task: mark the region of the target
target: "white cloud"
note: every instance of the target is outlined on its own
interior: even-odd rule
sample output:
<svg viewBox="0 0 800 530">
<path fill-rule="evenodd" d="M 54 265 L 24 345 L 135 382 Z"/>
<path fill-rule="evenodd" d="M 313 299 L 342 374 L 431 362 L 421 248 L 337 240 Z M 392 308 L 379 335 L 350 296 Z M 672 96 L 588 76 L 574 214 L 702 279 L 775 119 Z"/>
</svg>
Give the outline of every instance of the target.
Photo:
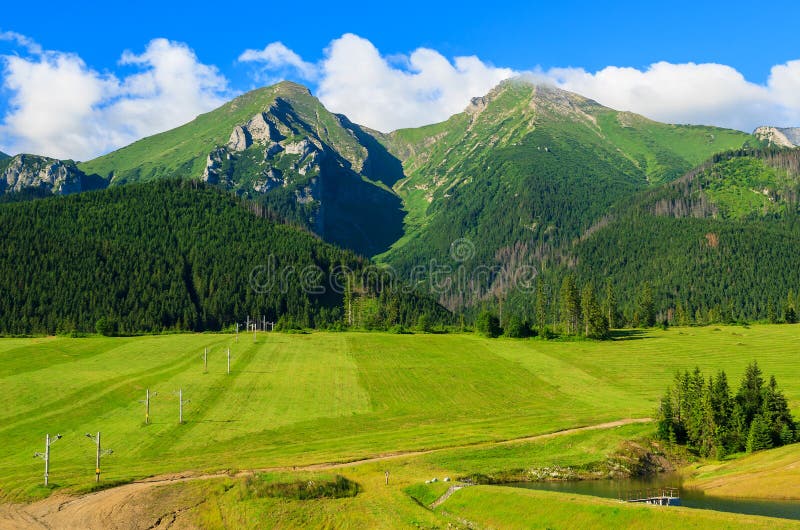
<svg viewBox="0 0 800 530">
<path fill-rule="evenodd" d="M 222 104 L 229 95 L 227 81 L 214 67 L 200 63 L 193 51 L 184 44 L 155 38 L 140 55 L 125 51 L 119 63 L 139 70 L 121 78 L 93 70 L 77 55 L 53 51 L 36 52 L 28 46 L 29 56 L 3 55 L 3 86 L 10 91 L 9 108 L 0 127 L 0 145 L 10 153 L 29 152 L 61 158 L 87 159 L 127 144 L 142 137 L 174 127 L 193 119 L 196 115 Z"/>
<path fill-rule="evenodd" d="M 7 41 L 12 42 L 26 49 L 30 53 L 38 54 L 42 53 L 42 48 L 36 41 L 22 34 L 11 31 L 0 31 L 0 41 Z"/>
<path fill-rule="evenodd" d="M 318 74 L 318 69 L 316 65 L 305 61 L 296 53 L 280 42 L 274 42 L 269 44 L 262 50 L 246 49 L 239 57 L 237 61 L 259 63 L 261 66 L 260 73 L 267 72 L 283 71 L 286 72 L 293 71 L 297 73 L 302 80 L 315 80 Z"/>
<path fill-rule="evenodd" d="M 584 95 L 612 108 L 637 112 L 656 120 L 677 123 L 710 124 L 750 131 L 758 125 L 765 124 L 787 125 L 800 122 L 800 60 L 773 67 L 766 85 L 748 82 L 741 73 L 729 66 L 717 64 L 674 64 L 663 62 L 655 63 L 645 70 L 609 66 L 595 73 L 575 68 L 553 69 L 544 74 L 560 87 Z"/>
<path fill-rule="evenodd" d="M 441 121 L 464 108 L 471 97 L 485 94 L 501 80 L 519 74 L 510 69 L 493 67 L 474 57 L 457 57 L 450 61 L 435 50 L 420 48 L 407 55 L 382 55 L 370 41 L 352 34 L 346 34 L 331 42 L 319 64 L 309 63 L 280 43 L 269 44 L 263 53 L 248 49 L 242 56 L 251 59 L 263 56 L 263 76 L 270 71 L 286 72 L 287 67 L 306 70 L 305 79 L 316 79 L 318 97 L 333 111 L 343 113 L 357 122 L 384 131 Z M 758 125 L 800 126 L 800 60 L 772 67 L 768 81 L 763 84 L 750 82 L 733 67 L 717 64 L 677 64 L 658 62 L 644 69 L 610 66 L 593 73 L 580 68 L 555 68 L 545 71 L 537 68 L 523 74 L 534 81 L 551 83 L 561 88 L 582 94 L 612 108 L 636 112 L 656 120 L 674 123 L 709 124 L 751 131 Z"/>
<path fill-rule="evenodd" d="M 496 68 L 473 56 L 455 58 L 452 62 L 435 50 L 419 48 L 406 57 L 400 56 L 384 57 L 370 41 L 352 34 L 346 34 L 331 43 L 320 66 L 321 74 L 318 90 L 319 99 L 332 111 L 346 114 L 353 121 L 384 131 L 416 126 L 441 121 L 464 109 L 470 98 L 484 94 L 501 81 L 514 75 L 513 69 Z"/>
</svg>

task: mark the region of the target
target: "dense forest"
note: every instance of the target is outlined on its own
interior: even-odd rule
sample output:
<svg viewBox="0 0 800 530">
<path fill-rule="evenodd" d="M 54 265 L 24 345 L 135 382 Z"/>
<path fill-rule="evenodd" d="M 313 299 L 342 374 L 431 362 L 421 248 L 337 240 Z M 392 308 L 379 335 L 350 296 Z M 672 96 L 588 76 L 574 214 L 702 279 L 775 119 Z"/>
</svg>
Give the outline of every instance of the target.
<svg viewBox="0 0 800 530">
<path fill-rule="evenodd" d="M 0 226 L 5 234 L 0 253 L 0 334 L 79 332 L 133 333 L 172 330 L 217 330 L 259 315 L 284 327 L 328 327 L 345 323 L 344 285 L 352 285 L 362 308 L 371 300 L 381 300 L 381 310 L 369 317 L 371 327 L 415 326 L 421 314 L 434 323 L 448 320 L 451 315 L 428 296 L 382 280 L 383 273 L 364 259 L 326 243 L 305 230 L 283 223 L 262 206 L 247 203 L 214 187 L 195 182 L 170 180 L 111 188 L 107 190 L 0 205 Z"/>
<path fill-rule="evenodd" d="M 559 247 L 519 244 L 511 257 L 519 262 L 532 264 L 540 273 L 541 289 L 499 289 L 485 302 L 496 308 L 502 304 L 506 315 L 563 327 L 563 280 L 573 275 L 580 291 L 585 284 L 603 287 L 595 290 L 601 298 L 611 296 L 617 312 L 607 316 L 612 327 L 651 325 L 697 325 L 759 321 L 796 323 L 800 298 L 800 233 L 797 196 L 800 189 L 800 151 L 770 149 L 745 149 L 719 154 L 680 179 L 636 195 L 611 209 L 609 214 L 573 242 Z"/>
<path fill-rule="evenodd" d="M 797 440 L 796 425 L 789 409 L 787 400 L 778 386 L 774 375 L 766 384 L 756 361 L 746 369 L 737 393 L 732 395 L 725 371 L 721 371 L 706 380 L 699 367 L 692 372 L 677 372 L 673 383 L 662 397 L 658 415 L 658 435 L 663 440 L 685 445 L 702 456 L 714 456 L 719 459 L 728 454 L 745 450 L 751 452 L 792 443 Z"/>
</svg>

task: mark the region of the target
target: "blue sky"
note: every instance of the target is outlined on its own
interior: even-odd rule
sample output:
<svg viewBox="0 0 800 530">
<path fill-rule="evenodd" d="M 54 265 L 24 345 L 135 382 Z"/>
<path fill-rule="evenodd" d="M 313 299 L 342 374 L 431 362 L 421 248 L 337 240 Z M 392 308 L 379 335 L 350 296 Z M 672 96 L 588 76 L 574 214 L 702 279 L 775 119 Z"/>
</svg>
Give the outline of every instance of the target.
<svg viewBox="0 0 800 530">
<path fill-rule="evenodd" d="M 797 38 L 798 2 L 777 2 L 760 5 L 749 2 L 617 2 L 607 6 L 600 2 L 381 2 L 279 2 L 138 2 L 106 3 L 102 9 L 76 2 L 13 2 L 3 7 L 0 19 L 2 70 L 0 74 L 0 150 L 9 151 L 37 150 L 55 156 L 87 158 L 168 127 L 175 126 L 245 90 L 286 77 L 308 84 L 330 109 L 384 130 L 441 119 L 465 106 L 469 95 L 479 95 L 505 76 L 526 73 L 592 97 L 605 104 L 665 121 L 717 124 L 746 130 L 757 124 L 800 125 L 800 66 L 800 44 Z M 59 131 L 48 131 L 48 119 L 56 112 Z M 470 56 L 476 61 L 457 61 Z"/>
</svg>

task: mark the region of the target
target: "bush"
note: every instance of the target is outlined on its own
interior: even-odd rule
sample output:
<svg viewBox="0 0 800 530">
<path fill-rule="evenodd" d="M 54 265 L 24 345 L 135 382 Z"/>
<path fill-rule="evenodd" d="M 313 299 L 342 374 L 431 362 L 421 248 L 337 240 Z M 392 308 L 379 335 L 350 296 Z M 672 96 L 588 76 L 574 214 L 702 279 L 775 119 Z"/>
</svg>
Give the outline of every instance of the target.
<svg viewBox="0 0 800 530">
<path fill-rule="evenodd" d="M 531 329 L 528 323 L 515 316 L 512 316 L 505 327 L 504 330 L 506 336 L 512 338 L 526 338 L 531 336 Z"/>
<path fill-rule="evenodd" d="M 105 336 L 112 336 L 114 332 L 114 327 L 113 323 L 105 317 L 100 317 L 102 318 L 98 319 L 95 325 L 95 329 L 98 334 Z"/>
<path fill-rule="evenodd" d="M 423 313 L 418 317 L 416 329 L 420 332 L 429 333 L 431 329 L 430 317 L 426 314 Z"/>
<path fill-rule="evenodd" d="M 484 311 L 478 315 L 476 322 L 476 328 L 479 333 L 487 337 L 494 338 L 500 335 L 501 331 L 500 324 L 498 317 L 489 311 Z"/>
</svg>

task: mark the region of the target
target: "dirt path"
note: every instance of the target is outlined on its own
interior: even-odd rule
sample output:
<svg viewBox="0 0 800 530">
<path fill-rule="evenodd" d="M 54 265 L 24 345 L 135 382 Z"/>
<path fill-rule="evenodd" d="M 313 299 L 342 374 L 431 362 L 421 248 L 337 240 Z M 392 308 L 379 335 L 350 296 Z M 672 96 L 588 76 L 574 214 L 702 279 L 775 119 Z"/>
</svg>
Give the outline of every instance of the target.
<svg viewBox="0 0 800 530">
<path fill-rule="evenodd" d="M 4 530 L 29 529 L 140 529 L 144 530 L 166 528 L 178 529 L 187 527 L 179 515 L 204 501 L 183 495 L 176 489 L 167 489 L 160 486 L 192 481 L 228 477 L 232 476 L 225 473 L 201 474 L 184 473 L 157 476 L 104 490 L 79 496 L 56 494 L 46 499 L 25 505 L 0 505 L 0 528 Z M 348 462 L 315 464 L 303 466 L 274 467 L 240 472 L 233 476 L 242 476 L 263 471 L 313 471 L 337 469 L 401 458 L 414 457 L 453 449 L 487 447 L 540 440 L 587 431 L 605 429 L 631 424 L 650 422 L 651 418 L 638 418 L 621 420 L 538 435 L 495 442 L 484 442 L 417 451 L 390 453 Z"/>
</svg>

